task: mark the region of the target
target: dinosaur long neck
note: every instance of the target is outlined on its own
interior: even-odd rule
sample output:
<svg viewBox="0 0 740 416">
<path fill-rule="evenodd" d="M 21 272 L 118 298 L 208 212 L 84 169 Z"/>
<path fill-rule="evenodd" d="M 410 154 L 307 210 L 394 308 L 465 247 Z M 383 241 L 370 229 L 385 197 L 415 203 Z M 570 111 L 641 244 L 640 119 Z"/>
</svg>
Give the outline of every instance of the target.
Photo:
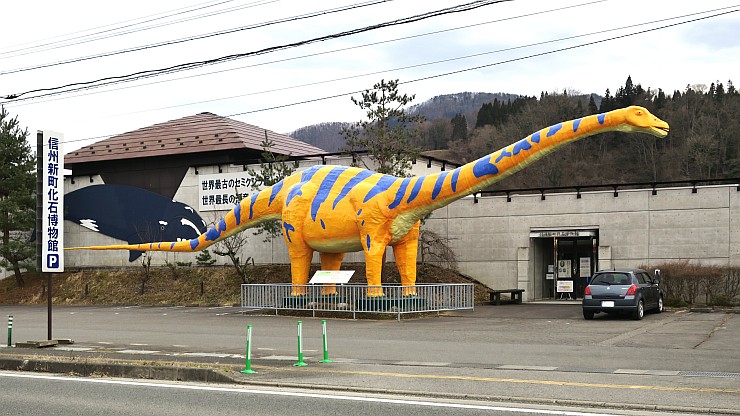
<svg viewBox="0 0 740 416">
<path fill-rule="evenodd" d="M 477 192 L 511 175 L 563 145 L 605 131 L 620 130 L 625 118 L 621 109 L 560 123 L 538 131 L 519 141 L 481 158 L 449 172 L 443 172 L 410 179 L 408 187 L 412 189 L 412 198 L 399 209 L 408 220 L 419 219 L 428 213 L 463 197 Z"/>
</svg>

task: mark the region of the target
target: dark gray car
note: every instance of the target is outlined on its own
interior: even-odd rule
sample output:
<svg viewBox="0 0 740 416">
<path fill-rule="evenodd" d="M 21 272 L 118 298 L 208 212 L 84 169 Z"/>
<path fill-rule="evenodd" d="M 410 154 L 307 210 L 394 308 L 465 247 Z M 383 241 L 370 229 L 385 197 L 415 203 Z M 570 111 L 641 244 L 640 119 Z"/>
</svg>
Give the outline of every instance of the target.
<svg viewBox="0 0 740 416">
<path fill-rule="evenodd" d="M 646 310 L 663 311 L 663 293 L 659 285 L 659 278 L 653 278 L 647 271 L 640 269 L 624 269 L 620 270 L 598 271 L 592 278 L 585 290 L 582 302 L 583 313 L 584 319 L 593 319 L 594 314 L 601 312 L 611 313 L 631 313 L 632 317 L 638 320 L 642 319 Z"/>
</svg>

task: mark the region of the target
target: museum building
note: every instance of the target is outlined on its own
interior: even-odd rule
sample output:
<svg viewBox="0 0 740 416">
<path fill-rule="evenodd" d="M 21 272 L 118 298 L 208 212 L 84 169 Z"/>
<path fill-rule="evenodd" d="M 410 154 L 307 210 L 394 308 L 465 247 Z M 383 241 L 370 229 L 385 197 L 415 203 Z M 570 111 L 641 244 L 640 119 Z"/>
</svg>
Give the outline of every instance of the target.
<svg viewBox="0 0 740 416">
<path fill-rule="evenodd" d="M 652 267 L 663 262 L 686 260 L 719 265 L 740 265 L 740 187 L 735 183 L 692 182 L 622 185 L 605 188 L 515 190 L 477 193 L 436 210 L 423 226 L 447 238 L 457 257 L 459 271 L 494 289 L 524 289 L 524 301 L 559 298 L 580 298 L 589 277 L 597 270 L 626 267 Z M 65 167 L 73 172 L 65 178 L 65 193 L 80 209 L 65 213 L 65 247 L 108 245 L 145 239 L 149 227 L 171 227 L 173 223 L 202 230 L 222 217 L 237 201 L 253 192 L 254 180 L 247 170 L 258 170 L 264 137 L 273 142 L 272 152 L 288 156 L 297 172 L 319 164 L 348 165 L 354 162 L 351 155 L 332 154 L 281 134 L 210 113 L 201 113 L 111 137 L 65 154 Z M 132 254 L 125 251 L 67 251 L 66 267 L 139 266 Z M 256 263 L 290 263 L 282 238 L 265 244 L 262 237 L 254 237 L 244 250 L 243 258 L 252 257 Z M 125 205 L 132 212 L 146 212 L 145 207 L 156 203 L 164 210 L 184 206 L 193 214 L 153 219 L 146 225 L 117 211 Z M 412 167 L 412 175 L 424 175 L 457 168 L 456 164 L 422 155 Z M 153 264 L 194 261 L 195 253 L 157 253 L 151 257 Z M 105 232 L 106 215 L 119 224 L 129 222 L 129 228 Z M 363 253 L 348 253 L 344 262 L 363 262 Z M 393 261 L 392 250 L 388 250 L 388 261 Z"/>
</svg>

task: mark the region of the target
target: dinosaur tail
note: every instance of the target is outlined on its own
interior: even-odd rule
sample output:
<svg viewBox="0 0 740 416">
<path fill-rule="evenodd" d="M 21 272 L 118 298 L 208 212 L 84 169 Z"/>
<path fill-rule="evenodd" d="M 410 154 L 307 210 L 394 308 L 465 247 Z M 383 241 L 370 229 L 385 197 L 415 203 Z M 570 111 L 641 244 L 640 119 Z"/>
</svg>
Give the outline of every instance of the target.
<svg viewBox="0 0 740 416">
<path fill-rule="evenodd" d="M 216 224 L 206 232 L 194 239 L 171 242 L 150 242 L 138 244 L 126 244 L 91 246 L 64 248 L 66 250 L 126 250 L 149 251 L 182 252 L 196 252 L 201 251 L 215 243 L 248 228 L 252 228 L 264 222 L 280 218 L 284 197 L 283 180 L 272 186 L 243 199 Z"/>
</svg>

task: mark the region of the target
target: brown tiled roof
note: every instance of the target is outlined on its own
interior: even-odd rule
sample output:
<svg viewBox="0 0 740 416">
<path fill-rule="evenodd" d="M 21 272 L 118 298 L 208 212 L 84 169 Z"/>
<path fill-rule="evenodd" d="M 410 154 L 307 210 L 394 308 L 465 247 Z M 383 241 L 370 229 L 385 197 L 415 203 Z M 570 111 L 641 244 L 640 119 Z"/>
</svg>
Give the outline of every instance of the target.
<svg viewBox="0 0 740 416">
<path fill-rule="evenodd" d="M 157 124 L 112 137 L 71 152 L 65 155 L 65 164 L 72 165 L 80 163 L 185 154 L 234 149 L 246 149 L 262 150 L 261 144 L 265 137 L 265 129 L 211 113 L 204 112 L 199 114 Z M 267 130 L 267 136 L 274 144 L 272 148 L 273 153 L 295 156 L 315 155 L 327 152 L 323 150 L 285 135 Z"/>
</svg>

